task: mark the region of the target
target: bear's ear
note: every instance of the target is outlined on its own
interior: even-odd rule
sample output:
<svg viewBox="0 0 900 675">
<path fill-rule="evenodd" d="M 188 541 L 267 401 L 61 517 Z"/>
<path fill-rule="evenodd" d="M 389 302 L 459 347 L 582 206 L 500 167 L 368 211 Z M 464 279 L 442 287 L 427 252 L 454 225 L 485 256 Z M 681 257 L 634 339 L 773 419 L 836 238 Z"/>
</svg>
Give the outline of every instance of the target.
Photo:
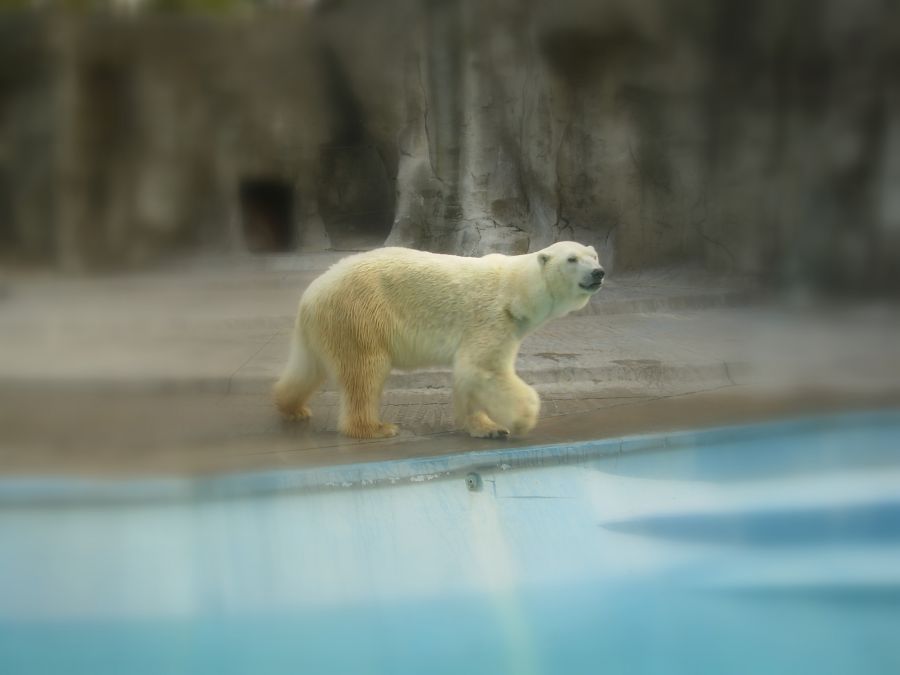
<svg viewBox="0 0 900 675">
<path fill-rule="evenodd" d="M 550 258 L 550 255 L 545 253 L 541 253 L 538 255 L 538 259 L 541 266 L 542 267 L 546 265 Z"/>
</svg>

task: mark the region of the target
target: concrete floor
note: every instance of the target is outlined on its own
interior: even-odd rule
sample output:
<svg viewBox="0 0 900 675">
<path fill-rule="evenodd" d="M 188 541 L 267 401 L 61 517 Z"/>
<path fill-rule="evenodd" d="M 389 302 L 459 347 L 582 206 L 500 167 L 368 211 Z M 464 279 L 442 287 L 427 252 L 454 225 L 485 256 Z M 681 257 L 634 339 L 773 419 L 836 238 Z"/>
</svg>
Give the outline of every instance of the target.
<svg viewBox="0 0 900 675">
<path fill-rule="evenodd" d="M 521 376 L 540 390 L 543 403 L 541 424 L 527 438 L 493 441 L 471 439 L 456 430 L 450 408 L 449 371 L 440 369 L 394 374 L 386 387 L 383 416 L 404 429 L 396 440 L 360 442 L 336 435 L 337 392 L 329 386 L 312 401 L 313 421 L 287 425 L 274 413 L 268 392 L 284 361 L 295 306 L 303 287 L 338 256 L 329 255 L 216 262 L 149 275 L 72 281 L 48 278 L 7 279 L 0 307 L 0 473 L 132 474 L 214 472 L 286 466 L 311 466 L 442 454 L 497 447 L 552 443 L 733 423 L 850 408 L 900 406 L 900 307 L 872 303 L 822 307 L 788 305 L 751 293 L 746 286 L 681 270 L 616 276 L 585 311 L 550 324 L 526 339 L 517 365 Z"/>
<path fill-rule="evenodd" d="M 214 397 L 198 395 L 104 397 L 87 395 L 36 400 L 29 394 L 19 398 L 15 406 L 6 398 L 0 419 L 4 431 L 0 444 L 0 474 L 134 475 L 192 474 L 285 467 L 310 467 L 431 456 L 480 450 L 550 444 L 743 423 L 848 410 L 900 408 L 900 390 L 864 393 L 827 390 L 801 390 L 765 393 L 748 386 L 730 385 L 709 390 L 668 395 L 597 398 L 579 403 L 557 414 L 544 415 L 536 429 L 526 437 L 503 440 L 473 439 L 447 425 L 444 430 L 413 431 L 407 428 L 395 439 L 360 442 L 308 424 L 286 424 L 277 419 L 267 402 L 255 396 Z M 267 427 L 257 432 L 241 429 L 236 416 L 267 422 Z M 45 423 L 39 430 L 40 420 L 33 410 L 43 411 Z"/>
</svg>

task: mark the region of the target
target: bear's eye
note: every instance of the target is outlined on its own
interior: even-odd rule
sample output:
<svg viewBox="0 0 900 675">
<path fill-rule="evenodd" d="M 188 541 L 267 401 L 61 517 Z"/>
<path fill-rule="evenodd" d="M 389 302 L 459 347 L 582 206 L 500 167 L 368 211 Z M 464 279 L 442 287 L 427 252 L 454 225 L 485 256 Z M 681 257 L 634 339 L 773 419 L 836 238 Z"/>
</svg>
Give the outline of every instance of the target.
<svg viewBox="0 0 900 675">
<path fill-rule="evenodd" d="M 575 256 L 571 256 L 568 258 L 568 262 L 573 263 L 577 262 L 577 257 Z"/>
</svg>

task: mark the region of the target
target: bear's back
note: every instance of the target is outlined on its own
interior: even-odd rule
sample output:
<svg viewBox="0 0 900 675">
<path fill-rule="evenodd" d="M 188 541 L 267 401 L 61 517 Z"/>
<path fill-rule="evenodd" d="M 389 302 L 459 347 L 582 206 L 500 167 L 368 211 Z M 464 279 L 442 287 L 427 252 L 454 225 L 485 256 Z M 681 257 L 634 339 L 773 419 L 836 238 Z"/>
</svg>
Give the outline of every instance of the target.
<svg viewBox="0 0 900 675">
<path fill-rule="evenodd" d="M 465 334 L 505 321 L 500 295 L 500 289 L 504 256 L 492 256 L 492 260 L 431 253 L 402 248 L 390 247 L 351 256 L 340 261 L 310 285 L 301 302 L 305 318 L 328 332 L 345 332 L 388 344 L 396 367 L 406 368 L 424 365 L 449 363 Z"/>
</svg>

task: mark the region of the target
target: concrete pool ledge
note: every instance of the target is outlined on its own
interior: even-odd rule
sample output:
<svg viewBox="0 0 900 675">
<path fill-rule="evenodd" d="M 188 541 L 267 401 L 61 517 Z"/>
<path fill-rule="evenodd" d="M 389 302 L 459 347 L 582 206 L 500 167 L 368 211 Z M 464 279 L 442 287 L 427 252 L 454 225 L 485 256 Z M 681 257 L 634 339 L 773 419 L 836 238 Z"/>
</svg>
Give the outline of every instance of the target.
<svg viewBox="0 0 900 675">
<path fill-rule="evenodd" d="M 614 455 L 757 442 L 768 437 L 776 438 L 811 433 L 826 439 L 829 433 L 849 429 L 900 425 L 900 410 L 889 408 L 830 414 L 813 414 L 777 421 L 715 427 L 698 430 L 633 435 L 617 438 L 479 451 L 406 459 L 397 459 L 313 468 L 253 471 L 233 474 L 165 477 L 111 478 L 107 479 L 19 475 L 0 478 L 0 508 L 53 508 L 63 506 L 141 505 L 191 501 L 199 502 L 293 493 L 370 489 L 453 480 L 458 480 L 460 490 L 481 491 L 482 485 L 473 490 L 465 482 L 470 473 L 488 476 L 509 471 L 536 469 L 549 466 L 577 466 Z"/>
</svg>

